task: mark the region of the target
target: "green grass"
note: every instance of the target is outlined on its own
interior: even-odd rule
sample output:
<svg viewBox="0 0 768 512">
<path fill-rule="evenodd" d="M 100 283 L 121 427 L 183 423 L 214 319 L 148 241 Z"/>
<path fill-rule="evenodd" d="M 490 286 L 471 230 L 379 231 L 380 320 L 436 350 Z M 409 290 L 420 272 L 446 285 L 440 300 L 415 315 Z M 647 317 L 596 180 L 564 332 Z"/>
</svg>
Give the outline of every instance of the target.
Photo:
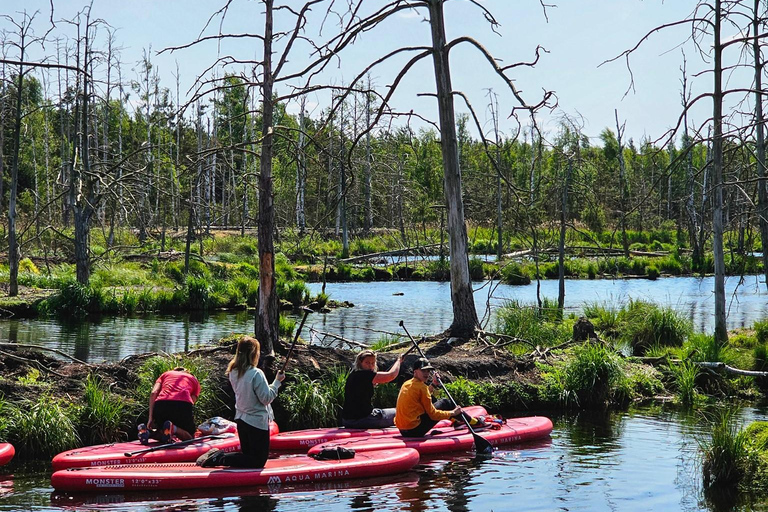
<svg viewBox="0 0 768 512">
<path fill-rule="evenodd" d="M 130 404 L 122 398 L 110 392 L 101 379 L 93 374 L 89 374 L 84 384 L 83 404 L 77 409 L 79 437 L 85 445 L 100 444 L 116 441 L 127 436 L 122 429 L 123 425 L 127 423 L 130 415 Z"/>
<path fill-rule="evenodd" d="M 690 406 L 694 404 L 698 396 L 696 384 L 696 380 L 700 373 L 700 368 L 691 361 L 683 360 L 678 364 L 670 364 L 669 367 L 674 379 L 678 400 L 685 406 Z"/>
<path fill-rule="evenodd" d="M 714 410 L 708 417 L 710 428 L 709 437 L 698 441 L 702 455 L 702 467 L 705 488 L 716 487 L 737 487 L 748 472 L 751 464 L 749 449 L 749 439 L 745 430 L 740 430 L 736 423 L 734 408 L 723 407 Z"/>
<path fill-rule="evenodd" d="M 303 373 L 291 373 L 290 382 L 278 396 L 277 400 L 280 410 L 284 412 L 284 416 L 276 418 L 282 430 L 290 430 L 334 426 L 338 425 L 338 419 L 344 396 L 344 387 L 348 373 L 348 369 L 341 367 L 334 367 L 320 379 L 312 379 Z"/>
<path fill-rule="evenodd" d="M 49 459 L 58 453 L 74 448 L 79 445 L 79 440 L 74 423 L 71 416 L 72 412 L 70 407 L 46 394 L 41 394 L 36 401 L 26 401 L 11 405 L 8 409 L 8 440 L 20 449 L 16 452 L 21 458 L 38 459 Z"/>
<path fill-rule="evenodd" d="M 604 406 L 611 399 L 614 392 L 618 387 L 622 376 L 622 369 L 617 355 L 602 344 L 588 342 L 576 347 L 573 353 L 573 358 L 565 365 L 563 383 L 566 403 L 573 400 L 582 407 Z"/>
<path fill-rule="evenodd" d="M 498 311 L 496 323 L 496 332 L 527 340 L 535 345 L 546 347 L 557 345 L 570 338 L 571 334 L 566 326 L 559 322 L 552 322 L 552 317 L 556 318 L 561 312 L 555 307 L 549 309 L 545 303 L 543 310 L 539 310 L 537 306 L 523 304 L 516 301 L 510 301 L 502 306 Z M 510 345 L 511 349 L 520 348 L 515 345 Z M 531 348 L 526 345 L 522 345 L 528 350 Z"/>
<path fill-rule="evenodd" d="M 691 322 L 681 314 L 668 307 L 662 307 L 650 302 L 638 300 L 630 300 L 626 307 L 618 313 L 618 326 L 621 338 L 632 346 L 636 354 L 643 354 L 647 349 L 655 344 L 681 347 L 692 331 Z"/>
</svg>

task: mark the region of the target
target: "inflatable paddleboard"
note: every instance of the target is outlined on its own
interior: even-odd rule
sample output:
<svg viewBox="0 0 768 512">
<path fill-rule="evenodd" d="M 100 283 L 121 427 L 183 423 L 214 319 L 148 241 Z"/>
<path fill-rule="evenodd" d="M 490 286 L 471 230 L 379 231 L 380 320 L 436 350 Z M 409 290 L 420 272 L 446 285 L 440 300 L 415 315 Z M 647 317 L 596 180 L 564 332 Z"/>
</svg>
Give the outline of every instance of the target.
<svg viewBox="0 0 768 512">
<path fill-rule="evenodd" d="M 285 484 L 308 483 L 332 480 L 366 478 L 400 473 L 409 470 L 419 462 L 419 454 L 415 449 L 401 449 L 373 451 L 357 454 L 352 459 L 319 461 L 305 455 L 284 456 L 268 460 L 265 468 L 257 469 L 225 468 L 202 468 L 193 463 L 129 465 L 71 468 L 54 472 L 51 478 L 52 487 L 60 491 L 120 492 L 132 490 L 173 489 L 188 489 L 249 487 L 259 485 L 275 486 Z"/>
<path fill-rule="evenodd" d="M 52 461 L 53 471 L 74 467 L 84 467 L 114 465 L 157 463 L 195 462 L 198 457 L 213 448 L 217 448 L 225 452 L 234 452 L 240 450 L 240 443 L 236 433 L 225 433 L 212 436 L 201 436 L 198 440 L 169 445 L 164 448 L 158 448 L 162 443 L 153 440 L 147 445 L 140 444 L 138 440 L 127 442 L 105 444 L 78 448 L 57 454 Z M 270 422 L 270 432 L 273 436 L 279 432 L 276 422 Z"/>
<path fill-rule="evenodd" d="M 7 464 L 11 461 L 15 454 L 15 450 L 13 446 L 9 443 L 0 443 L 0 466 Z"/>
<path fill-rule="evenodd" d="M 358 453 L 376 450 L 404 448 L 413 448 L 423 455 L 459 451 L 471 450 L 474 445 L 474 436 L 465 428 L 457 429 L 449 428 L 442 430 L 436 429 L 431 432 L 440 432 L 425 437 L 411 438 L 400 436 L 349 439 L 335 441 L 312 447 L 308 452 L 310 456 L 323 450 L 341 447 L 351 449 Z M 537 416 L 507 419 L 499 429 L 486 428 L 476 432 L 493 446 L 523 442 L 545 438 L 552 432 L 553 424 L 549 418 Z"/>
<path fill-rule="evenodd" d="M 270 451 L 305 451 L 309 448 L 320 444 L 340 440 L 353 439 L 368 439 L 374 437 L 389 437 L 399 435 L 399 430 L 395 427 L 380 429 L 351 429 L 341 427 L 323 428 L 282 432 L 270 438 Z M 487 415 L 487 411 L 482 406 L 470 406 L 462 409 L 471 416 Z M 443 420 L 435 426 L 436 429 L 443 428 L 451 428 L 450 420 Z"/>
</svg>

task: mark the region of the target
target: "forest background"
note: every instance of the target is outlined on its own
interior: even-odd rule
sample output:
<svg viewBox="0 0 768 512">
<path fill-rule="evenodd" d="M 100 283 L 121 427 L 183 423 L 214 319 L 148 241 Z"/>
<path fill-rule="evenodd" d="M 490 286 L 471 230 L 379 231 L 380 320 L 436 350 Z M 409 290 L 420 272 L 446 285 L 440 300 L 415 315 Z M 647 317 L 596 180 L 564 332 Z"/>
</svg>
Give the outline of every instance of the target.
<svg viewBox="0 0 768 512">
<path fill-rule="evenodd" d="M 512 72 L 530 73 L 546 55 L 545 48 L 532 46 L 518 63 L 494 60 L 476 40 L 457 34 L 449 49 L 464 41 L 490 64 L 499 89 L 475 85 L 472 99 L 452 90 L 460 114 L 453 116 L 463 221 L 451 227 L 451 201 L 445 187 L 446 123 L 431 112 L 392 103 L 394 92 L 418 58 L 404 59 L 390 76 L 377 77 L 378 64 L 403 55 L 430 55 L 423 45 L 377 49 L 378 39 L 363 39 L 400 14 L 426 17 L 427 10 L 455 2 L 392 2 L 372 12 L 308 1 L 298 11 L 269 2 L 254 3 L 264 31 L 228 32 L 230 1 L 199 23 L 204 30 L 159 53 L 192 53 L 209 42 L 219 47 L 215 60 L 199 62 L 195 83 L 183 95 L 179 69 L 175 83 L 162 82 L 154 61 L 159 55 L 148 45 L 139 63 L 123 64 L 119 37 L 107 20 L 91 16 L 93 2 L 61 19 L 52 1 L 37 12 L 25 11 L 5 15 L 0 74 L 0 207 L 6 212 L 10 296 L 18 293 L 19 260 L 40 254 L 75 261 L 77 282 L 88 285 L 92 266 L 148 244 L 163 253 L 176 235 L 186 239 L 185 273 L 189 272 L 190 245 L 217 228 L 260 229 L 259 244 L 282 238 L 296 242 L 288 251 L 294 261 L 317 262 L 317 240 L 340 237 L 339 259 L 350 256 L 350 235 L 364 237 L 384 228 L 398 234 L 389 241 L 400 248 L 443 243 L 441 237 L 466 238 L 466 225 L 485 228 L 485 236 L 472 238 L 472 252 L 504 254 L 528 250 L 536 260 L 541 250 L 556 247 L 561 251 L 559 278 L 565 275 L 564 246 L 618 249 L 628 259 L 632 249 L 669 254 L 688 271 L 724 275 L 727 260 L 729 272 L 758 271 L 766 204 L 762 126 L 762 41 L 766 6 L 740 1 L 693 4 L 690 13 L 668 27 L 688 27 L 679 42 L 692 44 L 696 69 L 689 72 L 685 51 L 678 57 L 679 110 L 667 113 L 670 131 L 637 139 L 626 135 L 626 120 L 614 106 L 614 125 L 590 139 L 580 116 L 558 109 L 558 95 L 548 87 L 523 100 Z M 614 78 L 633 89 L 632 59 L 646 39 L 641 34 L 637 46 L 606 48 L 605 59 L 626 57 L 627 71 L 614 61 Z M 333 69 L 344 51 L 362 48 L 369 59 L 343 79 Z M 456 2 L 486 24 L 486 36 L 500 27 L 488 5 L 478 2 Z M 259 279 L 274 271 L 273 247 L 257 247 L 260 258 Z M 246 56 L 222 52 L 222 45 L 237 38 L 254 42 Z M 477 73 L 472 60 L 456 58 L 453 76 Z M 436 95 L 425 85 L 423 98 L 413 94 L 414 107 Z M 546 21 L 554 6 L 532 1 Z M 318 101 L 309 113 L 305 100 L 310 93 Z M 432 74 L 413 73 L 422 84 Z M 263 324 L 278 321 L 272 310 Z M 715 106 L 701 116 L 702 103 Z M 268 21 L 274 8 L 276 30 Z M 91 229 L 101 232 L 95 242 Z"/>
</svg>

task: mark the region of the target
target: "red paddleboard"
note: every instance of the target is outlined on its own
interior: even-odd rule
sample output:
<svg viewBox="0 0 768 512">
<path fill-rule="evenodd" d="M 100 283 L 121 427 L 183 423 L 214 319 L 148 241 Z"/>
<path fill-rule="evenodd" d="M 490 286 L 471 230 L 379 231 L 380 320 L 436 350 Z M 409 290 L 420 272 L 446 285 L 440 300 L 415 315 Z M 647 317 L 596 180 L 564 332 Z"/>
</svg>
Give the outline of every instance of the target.
<svg viewBox="0 0 768 512">
<path fill-rule="evenodd" d="M 365 478 L 400 473 L 408 470 L 419 462 L 419 453 L 411 449 L 396 449 L 361 453 L 350 459 L 326 461 L 319 461 L 305 455 L 284 456 L 268 460 L 265 468 L 257 469 L 223 468 L 203 468 L 191 463 L 131 465 L 77 468 L 56 471 L 51 478 L 52 485 L 56 490 L 69 491 L 121 492 L 128 490 L 222 488 L 227 487 L 248 487 L 258 485 L 272 486 L 297 483 L 307 483 L 330 480 Z"/>
<path fill-rule="evenodd" d="M 429 435 L 425 437 L 409 438 L 398 436 L 361 439 L 351 439 L 331 442 L 313 447 L 308 451 L 309 456 L 328 448 L 342 447 L 355 450 L 356 454 L 373 450 L 404 448 L 413 448 L 423 455 L 457 451 L 471 450 L 474 445 L 474 439 L 471 433 L 465 428 L 456 430 L 451 427 L 436 434 Z M 529 441 L 548 437 L 554 425 L 549 418 L 536 416 L 507 419 L 500 429 L 495 430 L 488 428 L 476 432 L 494 446 Z"/>
<path fill-rule="evenodd" d="M 310 492 L 349 491 L 353 490 L 357 493 L 372 489 L 379 491 L 386 489 L 416 488 L 419 483 L 419 475 L 412 470 L 395 475 L 345 480 L 327 480 L 304 483 L 281 483 L 264 486 L 240 487 L 233 492 L 233 488 L 161 490 L 145 490 L 115 493 L 93 492 L 55 491 L 51 494 L 51 505 L 73 510 L 73 507 L 83 507 L 89 510 L 106 510 L 108 505 L 133 504 L 119 509 L 137 510 L 141 508 L 134 504 L 140 503 L 146 506 L 146 502 L 152 502 L 154 510 L 178 510 L 181 503 L 194 499 L 225 499 L 234 496 L 239 497 L 273 495 L 285 493 Z M 2 480 L 0 480 L 0 496 L 2 496 Z"/>
<path fill-rule="evenodd" d="M 270 438 L 270 451 L 305 451 L 309 448 L 320 444 L 339 440 L 354 439 L 368 439 L 374 437 L 389 437 L 399 435 L 399 430 L 395 427 L 380 429 L 351 429 L 341 427 L 323 428 L 282 432 Z M 462 409 L 471 416 L 487 415 L 487 411 L 481 406 L 470 406 Z M 443 428 L 451 428 L 449 420 L 443 420 L 435 426 L 436 429 Z"/>
<path fill-rule="evenodd" d="M 202 436 L 199 441 L 189 442 L 179 446 L 169 446 L 144 453 L 126 454 L 142 451 L 162 445 L 157 441 L 151 441 L 146 447 L 137 441 L 106 444 L 84 447 L 63 452 L 56 455 L 52 461 L 53 471 L 74 467 L 84 467 L 131 464 L 192 462 L 212 448 L 217 448 L 226 452 L 240 451 L 240 443 L 236 433 L 225 433 L 212 437 Z M 273 435 L 278 433 L 277 423 L 270 422 L 270 433 Z"/>
<path fill-rule="evenodd" d="M 12 458 L 13 458 L 15 454 L 15 450 L 13 446 L 9 443 L 0 443 L 0 466 L 4 465 L 10 462 Z"/>
</svg>

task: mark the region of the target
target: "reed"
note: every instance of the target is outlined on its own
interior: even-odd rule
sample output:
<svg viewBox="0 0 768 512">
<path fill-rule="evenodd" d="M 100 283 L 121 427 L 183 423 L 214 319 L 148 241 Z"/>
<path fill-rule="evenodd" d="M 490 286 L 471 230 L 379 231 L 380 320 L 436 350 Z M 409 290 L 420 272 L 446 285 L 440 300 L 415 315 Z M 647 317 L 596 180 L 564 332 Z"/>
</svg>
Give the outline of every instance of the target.
<svg viewBox="0 0 768 512">
<path fill-rule="evenodd" d="M 575 348 L 572 359 L 565 365 L 563 377 L 564 398 L 567 403 L 572 397 L 582 407 L 602 406 L 606 404 L 619 384 L 623 374 L 621 366 L 617 356 L 602 344 L 588 342 Z"/>
<path fill-rule="evenodd" d="M 87 445 L 100 444 L 117 441 L 126 436 L 121 427 L 126 424 L 130 415 L 130 408 L 124 399 L 110 392 L 99 377 L 89 373 L 84 384 L 83 404 L 78 409 L 78 430 L 80 439 Z"/>
<path fill-rule="evenodd" d="M 304 374 L 299 373 L 291 374 L 291 383 L 278 396 L 277 401 L 285 416 L 278 419 L 278 423 L 285 426 L 287 430 L 333 426 L 337 425 L 338 417 L 344 396 L 344 387 L 348 373 L 348 369 L 341 367 L 334 367 L 321 379 L 314 380 Z"/>
<path fill-rule="evenodd" d="M 19 447 L 24 447 L 18 453 L 22 458 L 39 459 L 51 458 L 56 454 L 66 450 L 72 449 L 79 445 L 79 440 L 76 429 L 71 417 L 71 410 L 61 402 L 46 394 L 41 394 L 36 401 L 24 401 L 10 406 L 8 413 L 8 438 L 10 442 Z"/>
<path fill-rule="evenodd" d="M 674 378 L 677 392 L 677 396 L 682 405 L 686 406 L 690 406 L 694 404 L 698 396 L 696 381 L 701 369 L 695 364 L 688 360 L 684 360 L 677 364 L 670 364 L 670 369 Z"/>
<path fill-rule="evenodd" d="M 718 487 L 737 487 L 747 474 L 752 462 L 749 447 L 749 439 L 745 431 L 737 427 L 735 409 L 728 407 L 722 407 L 716 409 L 708 415 L 709 431 L 709 437 L 699 440 L 699 445 L 702 455 L 702 466 L 705 488 Z"/>
</svg>

